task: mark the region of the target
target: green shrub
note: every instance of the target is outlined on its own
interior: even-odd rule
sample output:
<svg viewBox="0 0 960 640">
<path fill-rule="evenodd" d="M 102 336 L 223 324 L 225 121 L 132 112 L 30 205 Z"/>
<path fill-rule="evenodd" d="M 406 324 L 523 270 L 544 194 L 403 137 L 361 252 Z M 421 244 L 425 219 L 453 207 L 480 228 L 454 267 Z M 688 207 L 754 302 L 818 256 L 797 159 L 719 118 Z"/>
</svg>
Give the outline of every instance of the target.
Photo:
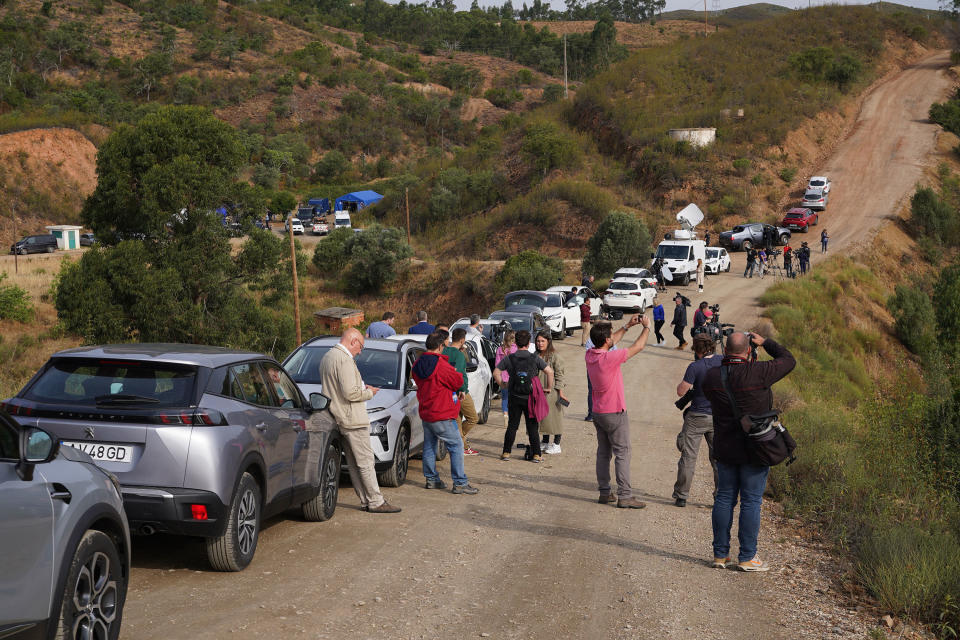
<svg viewBox="0 0 960 640">
<path fill-rule="evenodd" d="M 919 355 L 929 355 L 936 346 L 936 318 L 932 302 L 927 294 L 914 286 L 897 285 L 894 293 L 888 300 L 887 305 L 895 319 L 895 330 L 898 338 L 912 352 Z"/>
<path fill-rule="evenodd" d="M 919 187 L 911 198 L 911 213 L 913 222 L 919 232 L 947 245 L 957 244 L 960 239 L 960 216 L 957 211 L 946 202 L 932 189 L 928 187 Z"/>
<path fill-rule="evenodd" d="M 516 72 L 515 77 L 515 82 L 519 85 L 530 85 L 534 83 L 534 77 L 533 72 L 529 69 L 521 69 Z"/>
<path fill-rule="evenodd" d="M 359 233 L 353 233 L 351 238 L 345 242 L 344 251 L 348 257 L 348 263 L 345 274 L 346 291 L 355 294 L 377 293 L 386 285 L 396 281 L 399 266 L 412 256 L 412 250 L 406 242 L 405 235 L 400 229 L 373 224 Z"/>
<path fill-rule="evenodd" d="M 751 167 L 751 163 L 750 159 L 746 158 L 739 158 L 733 161 L 732 165 L 737 174 L 741 176 L 745 176 L 749 171 Z"/>
<path fill-rule="evenodd" d="M 517 103 L 523 100 L 523 94 L 516 90 L 499 87 L 488 89 L 484 94 L 484 98 L 496 106 L 501 108 L 508 109 Z"/>
<path fill-rule="evenodd" d="M 630 214 L 614 211 L 606 217 L 592 237 L 587 241 L 586 254 L 583 261 L 583 272 L 601 276 L 609 275 L 621 267 L 640 267 L 649 263 L 650 245 L 650 234 L 643 222 Z"/>
<path fill-rule="evenodd" d="M 325 180 L 332 180 L 337 178 L 352 167 L 351 163 L 339 150 L 330 150 L 316 164 L 314 170 L 317 176 Z"/>
<path fill-rule="evenodd" d="M 548 84 L 543 89 L 542 98 L 543 102 L 550 104 L 559 101 L 563 95 L 563 89 L 562 85 L 556 84 Z"/>
<path fill-rule="evenodd" d="M 544 290 L 561 282 L 563 274 L 563 263 L 560 259 L 545 256 L 533 250 L 526 250 L 507 259 L 504 265 L 495 278 L 494 282 L 498 295 L 511 291 L 528 289 L 533 290 Z"/>
<path fill-rule="evenodd" d="M 0 271 L 0 319 L 11 319 L 24 323 L 30 321 L 33 317 L 34 309 L 28 293 L 23 289 L 15 285 L 2 283 L 7 277 L 6 273 Z"/>
<path fill-rule="evenodd" d="M 350 229 L 341 228 L 334 230 L 315 247 L 312 263 L 324 277 L 333 278 L 339 278 L 347 263 L 348 257 L 346 250 L 347 243 L 352 239 L 354 232 Z"/>
<path fill-rule="evenodd" d="M 778 172 L 778 176 L 786 183 L 791 183 L 797 173 L 797 169 L 793 167 L 784 167 Z"/>
<path fill-rule="evenodd" d="M 525 130 L 521 150 L 528 155 L 536 168 L 540 170 L 544 175 L 554 168 L 566 168 L 574 166 L 579 163 L 581 152 L 576 140 L 568 133 L 561 130 L 556 124 L 549 122 L 540 122 L 529 125 Z"/>
</svg>

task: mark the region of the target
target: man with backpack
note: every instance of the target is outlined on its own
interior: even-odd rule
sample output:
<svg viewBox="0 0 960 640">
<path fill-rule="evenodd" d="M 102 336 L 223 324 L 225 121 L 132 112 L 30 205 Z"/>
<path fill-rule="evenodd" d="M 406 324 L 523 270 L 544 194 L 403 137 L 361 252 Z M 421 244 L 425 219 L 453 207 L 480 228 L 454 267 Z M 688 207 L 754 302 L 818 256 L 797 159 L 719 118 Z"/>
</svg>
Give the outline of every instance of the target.
<svg viewBox="0 0 960 640">
<path fill-rule="evenodd" d="M 541 370 L 547 374 L 548 387 L 542 390 L 548 395 L 553 386 L 553 369 L 540 357 L 528 351 L 531 336 L 528 330 L 519 330 L 515 336 L 517 351 L 504 357 L 496 366 L 493 375 L 503 389 L 502 393 L 508 393 L 508 423 L 504 439 L 503 449 L 500 459 L 507 462 L 510 458 L 521 416 L 525 418 L 526 427 L 529 443 L 528 451 L 531 461 L 538 463 L 542 461 L 539 432 L 539 425 L 529 407 L 529 402 L 535 380 L 539 385 L 538 375 Z M 503 372 L 508 374 L 508 381 L 503 380 Z"/>
<path fill-rule="evenodd" d="M 752 333 L 735 333 L 729 336 L 721 366 L 708 370 L 703 379 L 703 390 L 712 410 L 714 431 L 714 452 L 717 462 L 717 486 L 712 515 L 713 535 L 713 568 L 735 567 L 742 571 L 757 572 L 767 571 L 770 567 L 756 556 L 761 513 L 761 503 L 770 467 L 759 460 L 742 423 L 771 412 L 773 402 L 772 385 L 790 373 L 797 363 L 788 350 L 771 339 Z M 738 529 L 739 555 L 736 564 L 730 556 L 730 535 L 734 509 L 739 497 L 740 513 Z M 773 359 L 765 361 L 751 361 L 751 346 L 764 348 Z"/>
<path fill-rule="evenodd" d="M 633 497 L 630 476 L 631 442 L 629 421 L 626 410 L 624 386 L 621 365 L 645 348 L 650 331 L 650 320 L 645 316 L 634 315 L 622 328 L 613 333 L 610 323 L 596 324 L 591 329 L 591 340 L 595 346 L 587 351 L 585 358 L 588 377 L 593 389 L 593 421 L 597 436 L 596 472 L 600 504 L 615 504 L 620 508 L 643 509 L 646 505 Z M 644 325 L 640 335 L 626 350 L 613 348 L 623 337 L 628 329 L 638 324 Z M 611 457 L 615 458 L 615 474 L 618 487 L 616 495 L 611 492 L 610 463 Z"/>
</svg>

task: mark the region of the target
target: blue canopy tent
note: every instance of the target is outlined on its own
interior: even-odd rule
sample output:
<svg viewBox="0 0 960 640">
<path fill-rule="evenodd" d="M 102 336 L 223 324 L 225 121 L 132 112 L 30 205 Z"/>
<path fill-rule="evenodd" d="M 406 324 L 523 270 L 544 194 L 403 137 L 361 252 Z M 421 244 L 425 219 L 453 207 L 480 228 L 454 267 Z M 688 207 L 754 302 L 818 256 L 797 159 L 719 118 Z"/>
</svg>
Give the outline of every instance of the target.
<svg viewBox="0 0 960 640">
<path fill-rule="evenodd" d="M 335 203 L 335 211 L 340 211 L 345 209 L 344 205 L 351 205 L 350 209 L 357 211 L 375 203 L 381 200 L 383 196 L 373 191 L 368 190 L 349 193 L 336 198 Z"/>
</svg>

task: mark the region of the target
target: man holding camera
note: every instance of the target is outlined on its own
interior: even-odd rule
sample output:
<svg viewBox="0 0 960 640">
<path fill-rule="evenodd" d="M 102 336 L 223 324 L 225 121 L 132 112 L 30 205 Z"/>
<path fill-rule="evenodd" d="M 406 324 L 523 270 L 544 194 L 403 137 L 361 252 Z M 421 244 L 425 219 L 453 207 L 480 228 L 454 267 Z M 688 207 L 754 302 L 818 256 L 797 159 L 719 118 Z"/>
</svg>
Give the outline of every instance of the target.
<svg viewBox="0 0 960 640">
<path fill-rule="evenodd" d="M 714 429 L 711 405 L 705 396 L 703 390 L 703 382 L 709 370 L 720 366 L 722 358 L 715 354 L 715 343 L 711 335 L 701 333 L 693 338 L 693 349 L 696 360 L 688 366 L 683 378 L 677 388 L 677 395 L 681 398 L 677 402 L 677 407 L 682 409 L 689 401 L 689 407 L 684 410 L 682 429 L 677 438 L 677 447 L 681 454 L 678 464 L 677 478 L 673 492 L 676 507 L 685 507 L 694 475 L 701 438 L 706 440 L 711 466 L 713 467 L 715 492 L 717 484 L 717 467 L 714 455 L 713 433 Z"/>
<path fill-rule="evenodd" d="M 714 427 L 714 451 L 717 461 L 717 489 L 712 514 L 713 536 L 713 566 L 717 568 L 735 567 L 743 571 L 758 572 L 767 571 L 770 567 L 756 556 L 763 494 L 770 466 L 757 463 L 742 425 L 735 415 L 731 403 L 735 401 L 740 414 L 745 418 L 770 412 L 773 402 L 772 385 L 790 373 L 797 363 L 791 353 L 773 340 L 754 333 L 733 333 L 728 339 L 722 366 L 711 369 L 704 376 L 703 389 L 712 411 Z M 741 505 L 738 529 L 739 555 L 736 565 L 730 556 L 730 535 L 734 510 L 738 497 Z M 751 350 L 762 346 L 773 359 L 757 363 L 751 356 Z M 721 375 L 725 368 L 728 374 L 726 390 Z"/>
</svg>

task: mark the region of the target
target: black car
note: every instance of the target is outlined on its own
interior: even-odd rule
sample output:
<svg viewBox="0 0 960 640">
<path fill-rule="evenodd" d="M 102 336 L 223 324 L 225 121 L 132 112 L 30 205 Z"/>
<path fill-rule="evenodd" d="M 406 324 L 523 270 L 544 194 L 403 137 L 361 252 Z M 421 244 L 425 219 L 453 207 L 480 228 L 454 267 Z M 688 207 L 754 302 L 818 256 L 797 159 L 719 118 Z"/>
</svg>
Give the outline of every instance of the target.
<svg viewBox="0 0 960 640">
<path fill-rule="evenodd" d="M 11 246 L 10 252 L 21 255 L 35 253 L 52 253 L 57 250 L 58 246 L 56 238 L 51 234 L 44 234 L 27 236 Z"/>
<path fill-rule="evenodd" d="M 490 314 L 489 319 L 498 321 L 504 327 L 515 331 L 526 330 L 531 333 L 531 341 L 541 331 L 548 331 L 549 329 L 538 307 L 526 305 L 514 305 L 508 310 L 497 311 Z M 502 334 L 494 329 L 492 338 L 495 343 L 500 343 Z"/>
</svg>

